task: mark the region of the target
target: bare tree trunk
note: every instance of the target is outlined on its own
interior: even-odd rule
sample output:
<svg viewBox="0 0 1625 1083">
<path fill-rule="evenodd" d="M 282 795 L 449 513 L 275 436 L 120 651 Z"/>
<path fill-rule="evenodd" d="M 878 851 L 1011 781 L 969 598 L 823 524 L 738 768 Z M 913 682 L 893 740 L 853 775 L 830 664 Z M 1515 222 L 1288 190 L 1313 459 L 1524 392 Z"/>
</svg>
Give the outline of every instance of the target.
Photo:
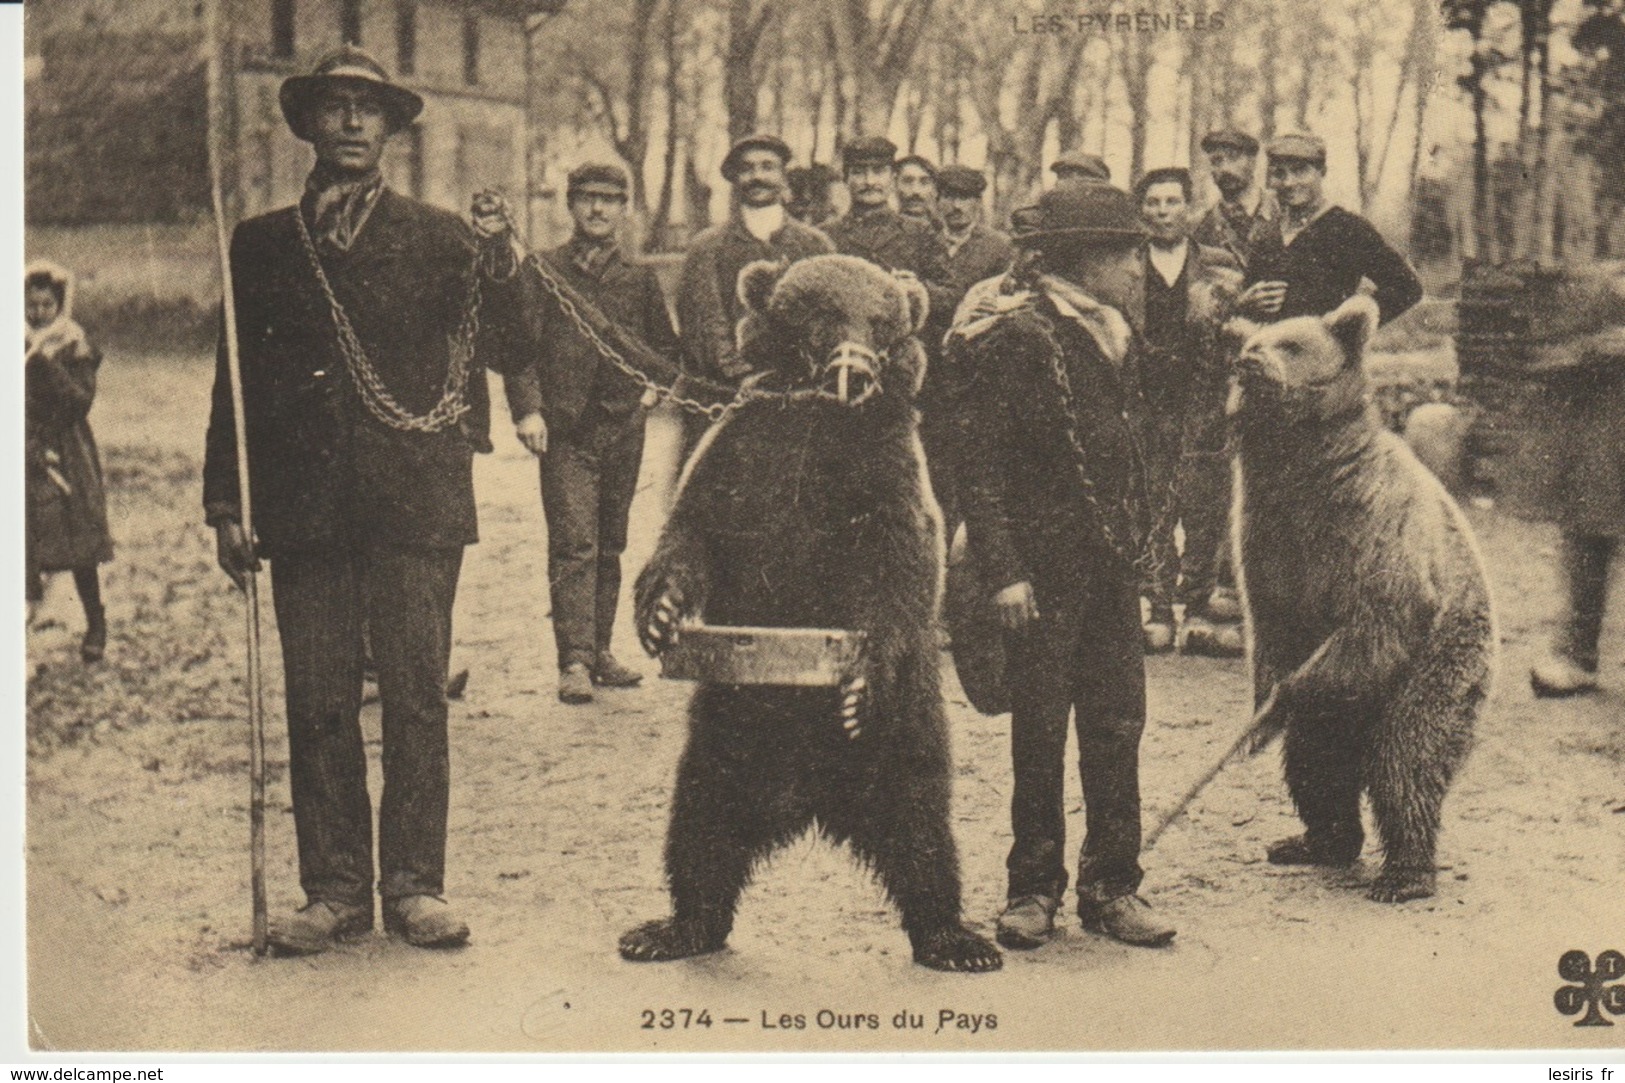
<svg viewBox="0 0 1625 1083">
<path fill-rule="evenodd" d="M 661 185 L 651 227 L 652 247 L 663 252 L 675 246 L 671 234 L 671 217 L 679 151 L 679 110 L 681 65 L 677 14 L 678 0 L 667 0 L 664 33 L 664 66 L 665 130 Z"/>
</svg>

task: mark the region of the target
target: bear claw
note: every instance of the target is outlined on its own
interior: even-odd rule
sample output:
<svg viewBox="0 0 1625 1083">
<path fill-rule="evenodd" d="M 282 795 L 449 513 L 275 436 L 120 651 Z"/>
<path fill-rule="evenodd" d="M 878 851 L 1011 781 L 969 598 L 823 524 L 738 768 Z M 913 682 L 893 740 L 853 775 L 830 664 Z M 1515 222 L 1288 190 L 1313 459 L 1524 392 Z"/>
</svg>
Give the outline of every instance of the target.
<svg viewBox="0 0 1625 1083">
<path fill-rule="evenodd" d="M 1366 895 L 1373 901 L 1385 903 L 1398 903 L 1414 899 L 1432 897 L 1435 893 L 1436 873 L 1431 869 L 1384 869 L 1373 882 Z"/>
<path fill-rule="evenodd" d="M 978 973 L 996 971 L 1002 968 L 1003 955 L 992 942 L 962 926 L 946 929 L 923 936 L 914 951 L 914 961 L 918 964 L 934 970 L 963 973 Z"/>
<path fill-rule="evenodd" d="M 618 949 L 624 960 L 639 962 L 655 962 L 675 960 L 719 951 L 726 946 L 726 937 L 710 936 L 690 923 L 681 923 L 671 917 L 647 922 L 625 933 L 620 939 Z"/>
</svg>

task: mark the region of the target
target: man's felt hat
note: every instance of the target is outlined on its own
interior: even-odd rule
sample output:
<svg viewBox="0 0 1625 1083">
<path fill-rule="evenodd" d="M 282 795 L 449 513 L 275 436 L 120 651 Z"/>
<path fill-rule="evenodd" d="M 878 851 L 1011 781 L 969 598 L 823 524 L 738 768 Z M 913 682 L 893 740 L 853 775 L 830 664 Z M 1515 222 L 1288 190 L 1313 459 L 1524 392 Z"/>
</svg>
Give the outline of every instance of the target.
<svg viewBox="0 0 1625 1083">
<path fill-rule="evenodd" d="M 1201 150 L 1209 153 L 1221 147 L 1235 149 L 1246 155 L 1256 155 L 1260 147 L 1259 141 L 1251 135 L 1232 128 L 1223 128 L 1208 132 L 1200 142 Z"/>
<path fill-rule="evenodd" d="M 1101 156 L 1076 150 L 1065 152 L 1051 164 L 1050 169 L 1058 177 L 1073 175 L 1104 181 L 1110 181 L 1110 170 Z"/>
<path fill-rule="evenodd" d="M 1268 145 L 1266 151 L 1267 158 L 1272 161 L 1279 160 L 1307 162 L 1324 168 L 1326 163 L 1326 147 L 1324 141 L 1316 136 L 1300 133 L 1291 133 L 1274 138 Z"/>
<path fill-rule="evenodd" d="M 1183 167 L 1169 166 L 1147 170 L 1134 184 L 1134 194 L 1143 199 L 1146 191 L 1154 184 L 1169 182 L 1178 183 L 1188 196 L 1192 189 L 1192 178 L 1189 170 Z"/>
<path fill-rule="evenodd" d="M 389 120 L 391 130 L 398 131 L 411 124 L 424 107 L 423 99 L 415 93 L 391 81 L 386 70 L 366 52 L 352 45 L 345 45 L 323 57 L 309 75 L 293 76 L 283 81 L 279 94 L 279 103 L 288 126 L 297 137 L 308 142 L 313 138 L 309 123 L 310 111 L 326 88 L 337 85 L 352 85 L 365 87 L 375 94 Z"/>
<path fill-rule="evenodd" d="M 1031 229 L 1012 234 L 1012 241 L 1020 247 L 1046 249 L 1062 246 L 1089 246 L 1139 243 L 1148 236 L 1140 216 L 1138 201 L 1129 193 L 1108 183 L 1061 186 L 1047 191 L 1038 200 L 1036 221 Z"/>
<path fill-rule="evenodd" d="M 854 140 L 843 147 L 841 152 L 843 169 L 849 169 L 858 166 L 890 166 L 894 164 L 898 147 L 888 139 L 878 136 L 871 136 Z"/>
<path fill-rule="evenodd" d="M 963 165 L 951 165 L 941 168 L 936 177 L 939 192 L 942 196 L 950 198 L 976 198 L 982 195 L 987 185 L 987 179 L 982 172 Z"/>
<path fill-rule="evenodd" d="M 1010 218 L 1010 234 L 1013 239 L 1036 232 L 1042 225 L 1042 211 L 1038 205 L 1028 205 L 1012 210 Z"/>
<path fill-rule="evenodd" d="M 621 166 L 607 163 L 585 163 L 570 171 L 567 176 L 566 201 L 578 195 L 587 193 L 626 197 L 630 188 L 628 174 Z"/>
<path fill-rule="evenodd" d="M 756 133 L 747 136 L 734 143 L 721 163 L 720 171 L 725 180 L 731 183 L 735 181 L 745 153 L 752 150 L 764 150 L 772 153 L 779 157 L 783 163 L 788 164 L 792 157 L 791 148 L 778 136 L 766 133 Z"/>
</svg>

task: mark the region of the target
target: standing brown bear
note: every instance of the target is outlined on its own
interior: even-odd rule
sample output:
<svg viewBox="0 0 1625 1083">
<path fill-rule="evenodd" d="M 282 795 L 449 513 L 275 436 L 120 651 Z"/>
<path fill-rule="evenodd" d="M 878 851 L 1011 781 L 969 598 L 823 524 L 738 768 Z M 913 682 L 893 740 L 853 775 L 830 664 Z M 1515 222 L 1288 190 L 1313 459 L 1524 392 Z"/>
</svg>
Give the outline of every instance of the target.
<svg viewBox="0 0 1625 1083">
<path fill-rule="evenodd" d="M 944 568 L 940 516 L 924 472 L 914 399 L 924 376 L 925 357 L 916 336 L 929 307 L 922 286 L 858 258 L 828 254 L 781 267 L 752 263 L 740 275 L 742 355 L 758 375 L 735 410 L 708 433 L 690 460 L 658 548 L 636 583 L 637 623 L 646 649 L 655 654 L 669 646 L 679 622 L 696 616 L 713 625 L 851 629 L 865 633 L 864 673 L 840 689 L 701 683 L 689 706 L 689 739 L 678 768 L 665 856 L 674 916 L 639 926 L 621 937 L 620 954 L 636 962 L 674 959 L 720 950 L 731 931 L 737 902 L 756 864 L 812 826 L 835 843 L 846 842 L 874 871 L 899 910 L 917 963 L 941 970 L 987 971 L 1002 965 L 997 948 L 962 925 L 958 854 L 950 831 L 951 757 L 940 688 L 935 622 Z"/>
<path fill-rule="evenodd" d="M 1307 832 L 1271 846 L 1268 857 L 1275 864 L 1346 865 L 1358 860 L 1363 844 L 1359 795 L 1367 792 L 1386 857 L 1368 895 L 1376 901 L 1395 902 L 1434 894 L 1436 841 L 1444 795 L 1470 748 L 1474 722 L 1489 689 L 1496 641 L 1490 598 L 1474 536 L 1460 509 L 1399 437 L 1384 430 L 1368 412 L 1361 363 L 1378 314 L 1371 300 L 1359 295 L 1324 317 L 1298 317 L 1257 329 L 1247 324 L 1230 411 L 1237 438 L 1235 506 L 1237 557 L 1250 632 L 1258 746 L 1284 728 L 1286 782 Z"/>
</svg>

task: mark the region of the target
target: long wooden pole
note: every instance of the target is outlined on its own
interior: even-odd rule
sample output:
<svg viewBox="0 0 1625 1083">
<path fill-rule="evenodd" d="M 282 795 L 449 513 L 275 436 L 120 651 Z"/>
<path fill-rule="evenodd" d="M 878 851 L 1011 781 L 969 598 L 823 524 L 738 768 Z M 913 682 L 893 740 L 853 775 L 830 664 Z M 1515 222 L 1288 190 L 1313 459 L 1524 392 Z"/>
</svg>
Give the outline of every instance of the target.
<svg viewBox="0 0 1625 1083">
<path fill-rule="evenodd" d="M 207 137 L 212 202 L 222 286 L 225 349 L 227 357 L 235 435 L 242 530 L 252 553 L 254 538 L 247 443 L 229 241 L 223 192 L 221 133 L 225 105 L 221 0 L 211 0 L 208 10 Z M 268 926 L 265 878 L 265 755 L 257 560 L 251 560 L 245 575 L 250 794 L 250 836 L 252 944 L 256 956 L 266 954 Z"/>
</svg>

